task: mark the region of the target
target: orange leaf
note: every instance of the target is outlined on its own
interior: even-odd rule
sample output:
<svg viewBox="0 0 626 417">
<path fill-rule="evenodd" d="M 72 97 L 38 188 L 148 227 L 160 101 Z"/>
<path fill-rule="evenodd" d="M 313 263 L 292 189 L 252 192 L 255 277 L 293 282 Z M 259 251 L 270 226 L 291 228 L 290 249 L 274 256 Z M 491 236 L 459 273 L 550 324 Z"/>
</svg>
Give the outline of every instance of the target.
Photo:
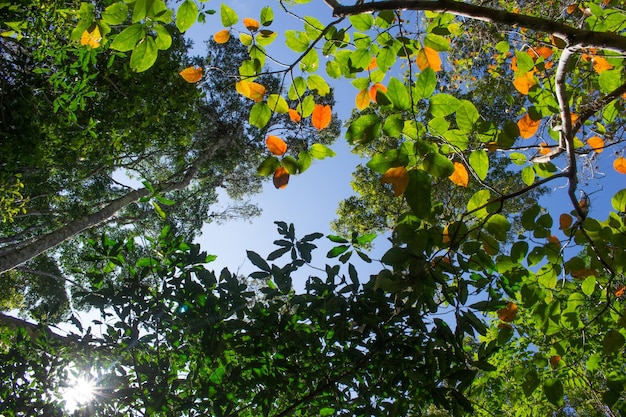
<svg viewBox="0 0 626 417">
<path fill-rule="evenodd" d="M 624 295 L 626 291 L 626 286 L 622 285 L 616 289 L 614 293 L 615 296 L 619 298 L 620 297 Z"/>
<path fill-rule="evenodd" d="M 330 124 L 332 117 L 332 110 L 330 105 L 326 105 L 316 104 L 312 113 L 312 119 L 311 121 L 314 127 L 320 130 L 324 129 L 326 127 Z"/>
<path fill-rule="evenodd" d="M 441 60 L 438 52 L 432 48 L 426 46 L 418 52 L 416 61 L 420 70 L 423 70 L 427 68 L 432 68 L 436 72 L 441 70 Z"/>
<path fill-rule="evenodd" d="M 558 364 L 561 360 L 561 356 L 559 355 L 553 355 L 555 356 L 551 356 L 549 360 L 550 364 L 553 369 L 557 367 Z"/>
<path fill-rule="evenodd" d="M 513 84 L 518 91 L 523 94 L 527 95 L 531 87 L 537 84 L 533 74 L 534 71 L 530 71 L 525 74 L 514 80 Z"/>
<path fill-rule="evenodd" d="M 540 145 L 539 151 L 541 155 L 547 155 L 551 153 L 552 152 L 550 146 L 549 148 L 546 142 L 541 142 Z"/>
<path fill-rule="evenodd" d="M 376 67 L 377 69 L 377 64 L 376 57 L 372 57 L 372 59 L 369 65 L 366 69 L 366 70 L 370 71 L 375 69 Z"/>
<path fill-rule="evenodd" d="M 260 28 L 260 23 L 255 19 L 251 18 L 243 18 L 243 23 L 246 28 L 251 31 L 256 31 Z"/>
<path fill-rule="evenodd" d="M 560 241 L 557 236 L 552 235 L 551 236 L 547 238 L 547 241 L 552 244 L 555 244 L 560 246 Z"/>
<path fill-rule="evenodd" d="M 230 31 L 226 29 L 224 29 L 215 33 L 213 37 L 214 41 L 219 44 L 223 44 L 227 42 L 230 38 Z"/>
<path fill-rule="evenodd" d="M 510 322 L 514 320 L 515 320 L 516 316 L 517 316 L 518 308 L 516 304 L 512 302 L 510 302 L 503 308 L 498 310 L 497 312 L 499 319 L 505 322 Z"/>
<path fill-rule="evenodd" d="M 262 101 L 266 90 L 264 86 L 260 84 L 243 80 L 236 83 L 236 89 L 240 94 L 257 102 Z"/>
<path fill-rule="evenodd" d="M 277 156 L 283 156 L 287 149 L 287 144 L 280 138 L 276 136 L 270 135 L 266 139 L 266 145 L 269 151 L 273 154 Z"/>
<path fill-rule="evenodd" d="M 285 167 L 278 167 L 274 173 L 273 178 L 273 182 L 274 186 L 278 189 L 282 189 L 286 187 L 288 183 L 290 175 Z"/>
<path fill-rule="evenodd" d="M 580 279 L 584 279 L 588 277 L 589 276 L 595 276 L 597 277 L 599 275 L 597 271 L 593 269 L 587 268 L 582 268 L 582 269 L 571 271 L 570 274 L 572 277 Z"/>
<path fill-rule="evenodd" d="M 569 14 L 573 14 L 576 10 L 578 8 L 578 4 L 571 4 L 567 6 L 567 13 Z"/>
<path fill-rule="evenodd" d="M 293 122 L 297 123 L 301 121 L 301 115 L 294 109 L 289 109 L 288 113 L 290 118 Z"/>
<path fill-rule="evenodd" d="M 517 57 L 513 57 L 511 60 L 510 66 L 511 70 L 515 72 L 518 71 L 517 61 Z"/>
<path fill-rule="evenodd" d="M 404 166 L 399 167 L 393 167 L 388 169 L 382 177 L 381 180 L 382 183 L 392 184 L 394 192 L 394 196 L 399 196 L 403 194 L 406 190 L 408 186 L 409 180 L 409 176 L 408 172 Z"/>
<path fill-rule="evenodd" d="M 626 174 L 626 158 L 622 157 L 618 157 L 613 163 L 613 166 L 616 172 L 623 174 Z"/>
<path fill-rule="evenodd" d="M 609 70 L 614 68 L 614 66 L 608 62 L 605 58 L 601 57 L 594 57 L 593 60 L 593 69 L 599 74 L 606 70 Z"/>
<path fill-rule="evenodd" d="M 537 131 L 541 124 L 541 120 L 533 120 L 527 112 L 517 123 L 518 127 L 520 131 L 520 136 L 526 139 L 531 138 Z"/>
<path fill-rule="evenodd" d="M 587 141 L 587 143 L 591 148 L 593 150 L 597 153 L 601 153 L 603 150 L 605 143 L 603 139 L 597 136 L 596 136 L 589 138 Z"/>
<path fill-rule="evenodd" d="M 448 178 L 455 184 L 463 187 L 467 187 L 469 182 L 469 176 L 468 172 L 466 168 L 463 164 L 458 162 L 454 162 L 454 171 Z"/>
<path fill-rule="evenodd" d="M 376 95 L 378 91 L 387 92 L 387 87 L 380 83 L 376 83 L 370 88 L 369 93 L 369 97 L 370 97 L 372 101 L 376 102 Z"/>
<path fill-rule="evenodd" d="M 85 30 L 82 34 L 80 40 L 80 44 L 88 46 L 92 48 L 96 48 L 100 46 L 100 41 L 101 43 L 102 37 L 98 25 L 96 25 L 92 31 Z"/>
<path fill-rule="evenodd" d="M 357 109 L 362 110 L 368 107 L 370 103 L 370 96 L 367 89 L 363 89 L 356 95 L 355 102 Z"/>
<path fill-rule="evenodd" d="M 487 150 L 490 152 L 494 152 L 498 150 L 499 148 L 499 144 L 498 146 L 497 142 L 489 142 L 486 146 Z"/>
<path fill-rule="evenodd" d="M 566 213 L 564 213 L 560 215 L 559 220 L 559 229 L 562 230 L 569 228 L 572 224 L 573 220 L 572 216 Z"/>
<path fill-rule="evenodd" d="M 201 67 L 195 67 L 191 66 L 184 69 L 180 72 L 179 73 L 184 80 L 190 83 L 195 83 L 199 81 L 202 77 L 202 71 L 203 71 Z"/>
<path fill-rule="evenodd" d="M 544 46 L 540 46 L 542 47 L 532 48 L 526 51 L 527 54 L 534 60 L 535 60 L 539 57 L 543 57 L 544 59 L 548 59 L 552 54 L 553 53 L 552 48 L 551 48 Z"/>
</svg>

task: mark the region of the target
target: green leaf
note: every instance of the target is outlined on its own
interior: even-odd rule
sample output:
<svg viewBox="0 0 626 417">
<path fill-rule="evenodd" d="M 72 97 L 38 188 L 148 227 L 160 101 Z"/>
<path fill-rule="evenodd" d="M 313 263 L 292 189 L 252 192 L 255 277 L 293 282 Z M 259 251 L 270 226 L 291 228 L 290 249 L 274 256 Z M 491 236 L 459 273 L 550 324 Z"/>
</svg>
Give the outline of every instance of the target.
<svg viewBox="0 0 626 417">
<path fill-rule="evenodd" d="M 587 277 L 586 277 L 583 282 L 581 288 L 584 294 L 588 296 L 591 296 L 595 290 L 596 280 L 595 276 L 591 275 Z"/>
<path fill-rule="evenodd" d="M 625 342 L 625 338 L 619 331 L 614 329 L 610 329 L 606 334 L 602 342 L 603 346 L 603 351 L 604 355 L 611 355 L 618 352 L 624 346 Z"/>
<path fill-rule="evenodd" d="M 274 19 L 274 14 L 272 9 L 270 6 L 266 6 L 262 8 L 260 15 L 260 23 L 264 26 L 268 26 L 272 24 Z"/>
<path fill-rule="evenodd" d="M 619 191 L 612 197 L 611 202 L 613 209 L 620 213 L 626 212 L 626 189 L 623 189 Z"/>
<path fill-rule="evenodd" d="M 282 162 L 282 166 L 286 169 L 288 173 L 294 175 L 298 173 L 299 167 L 298 163 L 294 157 L 292 156 L 287 156 L 283 158 Z"/>
<path fill-rule="evenodd" d="M 400 138 L 404 129 L 404 118 L 399 114 L 393 114 L 387 118 L 385 122 L 383 127 L 383 131 L 385 135 L 393 138 Z"/>
<path fill-rule="evenodd" d="M 534 64 L 533 60 L 526 52 L 520 51 L 516 51 L 517 63 L 518 71 L 525 74 L 534 68 Z"/>
<path fill-rule="evenodd" d="M 372 57 L 371 52 L 367 49 L 363 48 L 359 48 L 354 51 L 350 54 L 350 62 L 354 68 L 359 69 L 364 69 L 368 67 L 371 62 Z"/>
<path fill-rule="evenodd" d="M 374 23 L 374 17 L 370 14 L 361 14 L 359 15 L 349 15 L 349 19 L 351 23 L 354 28 L 360 31 L 368 31 L 372 27 Z"/>
<path fill-rule="evenodd" d="M 485 226 L 488 232 L 492 234 L 498 241 L 502 242 L 506 242 L 507 238 L 507 234 L 511 227 L 510 223 L 506 217 L 500 214 L 496 213 L 491 216 L 487 221 Z"/>
<path fill-rule="evenodd" d="M 180 6 L 176 14 L 176 25 L 180 32 L 184 33 L 187 30 L 196 22 L 198 15 L 198 8 L 194 0 L 185 0 Z"/>
<path fill-rule="evenodd" d="M 428 33 L 424 39 L 424 46 L 427 46 L 439 52 L 448 51 L 450 48 L 450 44 L 448 38 L 432 33 Z"/>
<path fill-rule="evenodd" d="M 250 124 L 257 127 L 261 129 L 266 126 L 270 119 L 272 114 L 272 111 L 266 102 L 260 102 L 255 104 L 252 108 L 250 112 L 249 121 Z"/>
<path fill-rule="evenodd" d="M 155 41 L 156 45 L 159 50 L 168 50 L 172 43 L 172 37 L 164 26 L 158 24 L 154 24 L 153 29 L 157 35 Z"/>
<path fill-rule="evenodd" d="M 299 100 L 303 96 L 307 89 L 307 85 L 306 80 L 302 77 L 295 77 L 293 82 L 288 91 L 288 98 L 291 100 Z"/>
<path fill-rule="evenodd" d="M 430 103 L 430 108 L 431 114 L 435 117 L 443 117 L 451 114 L 457 111 L 461 103 L 460 100 L 455 97 L 448 94 L 443 93 L 432 96 Z"/>
<path fill-rule="evenodd" d="M 146 18 L 148 10 L 148 0 L 136 0 L 134 6 L 133 10 L 132 23 L 136 23 Z"/>
<path fill-rule="evenodd" d="M 267 103 L 270 109 L 275 112 L 281 114 L 287 113 L 289 109 L 289 106 L 287 102 L 281 95 L 275 94 L 270 94 L 267 99 Z"/>
<path fill-rule="evenodd" d="M 480 190 L 475 193 L 471 197 L 467 204 L 467 210 L 473 215 L 479 218 L 483 218 L 487 216 L 488 212 L 486 206 L 489 201 L 491 197 L 489 190 Z"/>
<path fill-rule="evenodd" d="M 132 50 L 135 46 L 142 38 L 145 34 L 145 31 L 143 25 L 136 23 L 125 29 L 116 36 L 110 46 L 110 48 L 121 52 L 126 52 Z"/>
<path fill-rule="evenodd" d="M 415 87 L 415 97 L 417 100 L 431 97 L 435 90 L 437 82 L 436 74 L 432 68 L 427 68 L 419 74 Z"/>
<path fill-rule="evenodd" d="M 117 25 L 123 23 L 127 19 L 128 15 L 128 7 L 125 3 L 121 2 L 117 2 L 107 7 L 102 14 L 102 20 L 110 25 Z"/>
<path fill-rule="evenodd" d="M 325 25 L 320 22 L 319 20 L 312 16 L 305 16 L 304 19 L 305 22 L 304 27 L 305 31 L 310 39 L 316 39 L 321 33 L 325 29 Z"/>
<path fill-rule="evenodd" d="M 326 256 L 329 258 L 337 257 L 345 252 L 349 249 L 349 246 L 345 245 L 341 245 L 333 248 L 328 252 Z"/>
<path fill-rule="evenodd" d="M 431 208 L 431 178 L 424 170 L 409 170 L 409 183 L 407 189 L 404 194 L 407 203 L 417 218 L 426 218 L 430 216 Z"/>
<path fill-rule="evenodd" d="M 291 49 L 296 52 L 303 52 L 307 50 L 310 41 L 306 33 L 304 32 L 292 30 L 285 31 L 286 45 Z"/>
<path fill-rule="evenodd" d="M 393 167 L 404 166 L 408 163 L 408 159 L 407 155 L 402 153 L 396 149 L 392 149 L 376 154 L 367 162 L 366 166 L 371 169 L 383 175 L 389 168 Z"/>
<path fill-rule="evenodd" d="M 401 110 L 408 110 L 411 106 L 411 102 L 410 97 L 407 90 L 405 86 L 401 81 L 394 77 L 392 77 L 389 82 L 388 87 L 386 94 L 390 99 L 396 109 Z"/>
<path fill-rule="evenodd" d="M 351 123 L 346 132 L 346 139 L 351 144 L 365 144 L 380 136 L 382 124 L 381 118 L 374 114 L 367 114 L 361 116 Z"/>
<path fill-rule="evenodd" d="M 311 166 L 313 158 L 309 152 L 301 151 L 298 155 L 298 164 L 299 172 L 301 173 L 305 171 Z"/>
<path fill-rule="evenodd" d="M 309 150 L 311 156 L 316 159 L 321 160 L 325 158 L 326 157 L 334 157 L 336 154 L 333 150 L 328 147 L 327 146 L 320 143 L 316 143 L 311 146 L 310 152 Z"/>
<path fill-rule="evenodd" d="M 270 273 L 272 271 L 270 267 L 264 259 L 259 255 L 255 252 L 248 250 L 246 250 L 248 259 L 252 262 L 252 263 L 263 271 Z"/>
<path fill-rule="evenodd" d="M 226 4 L 222 3 L 220 7 L 220 14 L 222 25 L 225 27 L 230 27 L 238 22 L 238 16 L 236 12 L 230 7 Z"/>
<path fill-rule="evenodd" d="M 471 167 L 474 171 L 480 180 L 484 180 L 488 174 L 489 166 L 489 160 L 488 156 L 487 151 L 483 149 L 479 149 L 472 152 L 469 157 L 469 163 Z"/>
<path fill-rule="evenodd" d="M 311 49 L 302 59 L 300 62 L 300 69 L 304 72 L 316 72 L 319 67 L 319 59 L 317 51 L 315 49 Z"/>
<path fill-rule="evenodd" d="M 257 36 L 256 41 L 258 45 L 265 46 L 269 45 L 275 40 L 277 36 L 276 32 L 275 32 L 268 30 L 261 30 Z"/>
<path fill-rule="evenodd" d="M 474 104 L 467 100 L 461 100 L 460 105 L 456 112 L 456 116 L 457 126 L 463 131 L 467 133 L 472 133 L 475 129 L 474 130 L 475 125 L 479 119 L 479 114 Z"/>
<path fill-rule="evenodd" d="M 564 392 L 563 385 L 561 381 L 557 379 L 548 379 L 544 381 L 543 390 L 545 394 L 547 399 L 554 405 L 559 407 L 563 404 Z"/>
<path fill-rule="evenodd" d="M 350 241 L 342 237 L 335 235 L 327 235 L 326 237 L 331 241 L 335 243 L 346 244 L 350 243 L 348 242 Z"/>
<path fill-rule="evenodd" d="M 280 161 L 274 156 L 270 156 L 265 159 L 257 169 L 258 175 L 263 176 L 268 176 L 274 173 L 276 169 L 280 167 Z"/>
<path fill-rule="evenodd" d="M 451 175 L 454 171 L 454 166 L 452 162 L 449 158 L 443 155 L 438 152 L 429 152 L 426 156 L 423 161 L 423 167 L 425 171 L 434 176 L 439 177 L 447 177 Z"/>
<path fill-rule="evenodd" d="M 623 84 L 623 75 L 621 69 L 615 69 L 611 70 L 606 70 L 602 71 L 599 75 L 598 81 L 601 91 L 605 93 L 609 93 L 616 89 Z"/>
<path fill-rule="evenodd" d="M 529 398 L 539 385 L 541 381 L 538 376 L 536 371 L 530 371 L 525 375 L 524 380 L 522 384 L 522 388 L 525 396 Z M 508 47 L 508 42 L 507 45 Z"/>
<path fill-rule="evenodd" d="M 130 68 L 139 73 L 145 71 L 151 67 L 157 59 L 158 49 L 153 38 L 147 35 L 133 50 L 130 60 Z"/>
<path fill-rule="evenodd" d="M 152 206 L 154 207 L 155 211 L 157 214 L 161 219 L 165 219 L 166 218 L 166 214 L 159 205 L 155 201 L 151 201 Z"/>
<path fill-rule="evenodd" d="M 312 74 L 308 76 L 307 85 L 310 90 L 315 91 L 321 96 L 325 96 L 330 93 L 330 87 L 324 78 L 316 74 Z"/>
</svg>

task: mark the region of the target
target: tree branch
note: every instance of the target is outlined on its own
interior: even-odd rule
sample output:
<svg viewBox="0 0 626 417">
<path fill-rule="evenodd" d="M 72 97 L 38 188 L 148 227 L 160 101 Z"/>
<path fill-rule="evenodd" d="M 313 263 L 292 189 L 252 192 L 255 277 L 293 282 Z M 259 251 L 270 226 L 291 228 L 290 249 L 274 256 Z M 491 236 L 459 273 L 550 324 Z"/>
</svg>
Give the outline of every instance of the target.
<svg viewBox="0 0 626 417">
<path fill-rule="evenodd" d="M 360 2 L 350 6 L 345 6 L 334 0 L 324 0 L 333 10 L 333 16 L 346 16 L 388 10 L 427 10 L 435 12 L 447 12 L 455 15 L 509 26 L 516 25 L 536 31 L 548 33 L 563 39 L 570 45 L 578 45 L 588 47 L 593 47 L 620 52 L 626 52 L 626 37 L 611 33 L 579 29 L 568 25 L 543 18 L 509 12 L 504 10 L 499 10 L 488 7 L 450 0 L 399 0 Z"/>
</svg>

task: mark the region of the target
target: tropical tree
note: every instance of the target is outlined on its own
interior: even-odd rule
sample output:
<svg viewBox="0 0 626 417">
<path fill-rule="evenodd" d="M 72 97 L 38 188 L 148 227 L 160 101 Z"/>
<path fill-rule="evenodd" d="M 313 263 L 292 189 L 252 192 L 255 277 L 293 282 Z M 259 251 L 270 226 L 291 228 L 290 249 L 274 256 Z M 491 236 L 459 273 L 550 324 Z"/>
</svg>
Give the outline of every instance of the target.
<svg viewBox="0 0 626 417">
<path fill-rule="evenodd" d="M 293 293 L 291 275 L 312 261 L 314 234 L 298 239 L 292 227 L 279 222 L 278 248 L 265 258 L 250 252 L 249 260 L 260 269 L 250 276 L 268 283 L 259 288 L 263 296 L 249 295 L 243 282 L 226 270 L 218 277 L 202 268 L 207 257 L 169 228 L 144 245 L 149 256 L 138 256 L 135 240 L 104 236 L 87 242 L 96 249 L 82 289 L 75 297 L 116 316 L 100 337 L 79 328 L 78 344 L 97 340 L 90 352 L 102 352 L 103 363 L 116 369 L 106 375 L 110 401 L 101 404 L 109 414 L 139 411 L 157 415 L 212 413 L 218 415 L 420 415 L 442 406 L 456 416 L 468 412 L 489 413 L 494 397 L 499 410 L 521 415 L 549 405 L 552 412 L 567 414 L 571 408 L 614 415 L 626 412 L 624 366 L 624 217 L 626 190 L 611 191 L 607 220 L 595 218 L 584 182 L 609 166 L 615 176 L 626 173 L 623 154 L 626 32 L 626 10 L 615 0 L 592 0 L 569 5 L 554 2 L 535 9 L 532 2 L 391 1 L 342 3 L 326 0 L 336 19 L 325 24 L 313 16 L 303 16 L 299 28 L 285 32 L 286 46 L 299 54 L 295 62 L 273 73 L 284 88 L 272 88 L 264 68 L 277 34 L 271 30 L 275 12 L 267 6 L 257 18 L 243 19 L 228 5 L 220 5 L 221 28 L 214 33 L 216 43 L 241 42 L 247 52 L 233 87 L 243 97 L 254 102 L 245 121 L 260 130 L 279 122 L 264 144 L 272 155 L 259 159 L 258 174 L 272 176 L 277 189 L 286 186 L 290 175 L 304 173 L 313 159 L 333 155 L 323 143 L 298 148 L 288 130 L 301 125 L 322 133 L 331 125 L 332 105 L 321 101 L 331 92 L 327 79 L 348 80 L 355 88 L 355 107 L 364 111 L 348 123 L 345 137 L 353 146 L 370 149 L 372 165 L 407 207 L 394 224 L 390 248 L 380 259 L 381 267 L 362 283 L 351 254 L 370 260 L 359 248 L 370 236 L 328 237 L 338 245 L 328 253 L 342 264 L 322 267 L 324 277 L 310 276 L 306 294 Z M 111 4 L 105 15 L 121 10 L 121 21 L 114 23 L 85 6 L 74 32 L 100 54 L 132 51 L 129 66 L 142 73 L 159 61 L 160 19 L 171 21 L 173 14 L 161 1 Z M 60 366 L 46 366 L 47 346 L 37 351 L 31 344 L 57 338 L 7 319 L 8 360 L 21 365 L 3 368 L 7 379 L 28 401 L 11 403 L 14 410 L 42 408 L 35 398 L 52 398 Z M 564 188 L 564 203 L 548 208 L 538 201 L 525 207 L 516 221 L 506 205 L 547 186 Z M 203 15 L 194 0 L 185 0 L 177 10 L 175 25 L 182 31 Z M 436 187 L 440 182 L 472 191 L 459 193 L 463 204 L 446 211 Z M 491 45 L 464 40 L 467 19 L 483 20 Z M 490 171 L 504 160 L 519 179 L 509 190 L 499 186 Z M 141 196 L 157 198 L 160 192 L 174 191 L 174 177 Z M 190 66 L 180 74 L 188 82 L 200 82 L 202 71 Z M 482 105 L 494 97 L 493 85 L 506 86 L 491 110 Z M 498 82 L 473 83 L 473 78 L 492 77 Z M 289 5 L 308 1 L 279 2 L 290 13 Z M 295 385 L 300 395 L 284 394 Z M 517 383 L 504 391 L 513 374 Z M 320 75 L 320 63 L 325 59 L 325 76 Z M 290 256 L 283 266 L 273 262 Z"/>
</svg>

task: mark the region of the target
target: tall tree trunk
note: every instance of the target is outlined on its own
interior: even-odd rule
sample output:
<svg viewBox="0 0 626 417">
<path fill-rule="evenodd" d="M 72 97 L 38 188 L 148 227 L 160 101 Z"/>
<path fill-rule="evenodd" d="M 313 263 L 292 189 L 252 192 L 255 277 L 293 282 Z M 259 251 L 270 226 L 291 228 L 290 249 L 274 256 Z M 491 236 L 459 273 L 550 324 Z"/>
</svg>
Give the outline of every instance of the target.
<svg viewBox="0 0 626 417">
<path fill-rule="evenodd" d="M 136 202 L 143 197 L 150 195 L 150 190 L 144 188 L 134 190 L 111 202 L 101 209 L 93 213 L 72 221 L 58 229 L 35 239 L 25 244 L 17 244 L 0 252 L 0 275 L 49 250 L 84 231 L 98 226 L 105 222 L 129 204 Z M 184 176 L 178 181 L 165 183 L 156 188 L 163 192 L 167 192 L 186 188 L 195 177 L 201 166 L 219 150 L 230 142 L 230 136 L 226 135 L 218 140 L 200 154 L 193 163 L 186 171 Z"/>
</svg>

